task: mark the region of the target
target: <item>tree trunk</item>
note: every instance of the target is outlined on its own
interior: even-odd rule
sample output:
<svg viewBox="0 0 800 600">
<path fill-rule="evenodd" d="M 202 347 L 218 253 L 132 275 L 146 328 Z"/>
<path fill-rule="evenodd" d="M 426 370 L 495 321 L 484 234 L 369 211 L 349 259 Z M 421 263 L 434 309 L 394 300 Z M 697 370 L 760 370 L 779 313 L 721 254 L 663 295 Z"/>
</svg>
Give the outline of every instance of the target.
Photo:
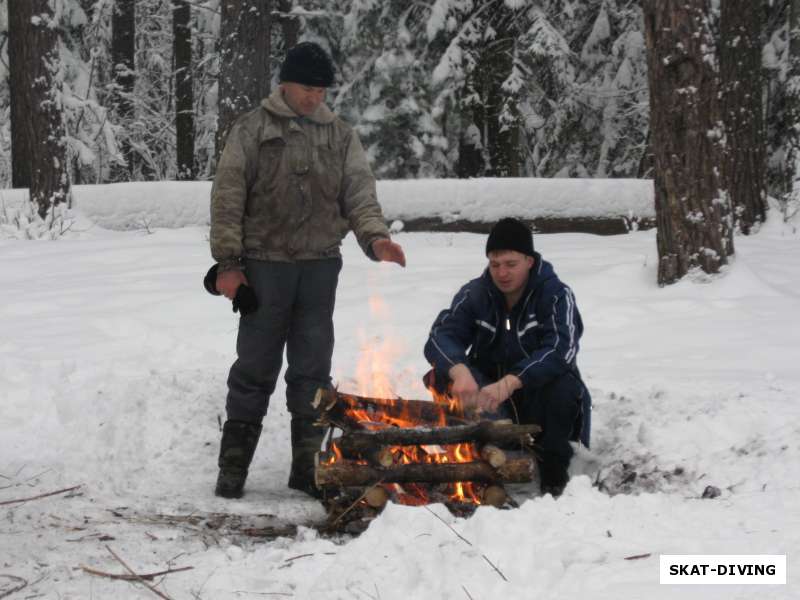
<svg viewBox="0 0 800 600">
<path fill-rule="evenodd" d="M 51 210 L 61 203 L 70 201 L 70 185 L 64 122 L 61 103 L 61 91 L 57 76 L 60 66 L 58 47 L 58 29 L 52 21 L 55 16 L 48 0 L 9 0 L 8 9 L 10 87 L 11 97 L 12 165 L 14 185 L 28 183 L 31 200 L 37 204 L 38 214 L 44 219 Z M 28 165 L 20 164 L 24 160 Z"/>
<path fill-rule="evenodd" d="M 763 222 L 766 216 L 765 163 L 766 150 L 762 111 L 762 80 L 761 73 L 762 51 L 760 36 L 762 10 L 760 3 L 749 0 L 727 0 L 721 3 L 720 60 L 721 107 L 726 138 L 723 174 L 733 207 L 736 222 L 746 235 L 756 223 Z"/>
<path fill-rule="evenodd" d="M 658 282 L 662 285 L 675 282 L 697 266 L 707 273 L 717 273 L 733 252 L 733 245 L 730 201 L 724 189 L 719 171 L 723 163 L 716 74 L 709 49 L 714 47 L 708 28 L 708 6 L 706 0 L 645 0 L 643 4 L 647 46 L 652 140 L 655 163 L 654 175 L 659 263 Z"/>
<path fill-rule="evenodd" d="M 513 72 L 514 64 L 515 33 L 512 29 L 514 25 L 514 13 L 501 2 L 497 2 L 495 17 L 489 21 L 497 36 L 485 46 L 486 103 L 486 124 L 487 128 L 486 145 L 489 156 L 489 167 L 487 175 L 495 177 L 518 177 L 520 173 L 520 129 L 517 103 L 518 99 L 515 91 L 506 89 L 504 85 Z"/>
<path fill-rule="evenodd" d="M 241 113 L 254 107 L 270 92 L 270 70 L 269 66 L 270 50 L 271 0 L 222 0 L 221 5 L 219 86 L 216 154 L 218 158 L 229 130 L 234 121 Z"/>
<path fill-rule="evenodd" d="M 281 13 L 281 17 L 279 18 L 284 44 L 286 49 L 294 47 L 298 42 L 298 37 L 300 26 L 299 17 L 295 16 L 286 16 L 291 13 L 292 7 L 292 0 L 278 0 L 278 7 Z"/>
<path fill-rule="evenodd" d="M 800 120 L 800 0 L 790 0 L 789 9 L 789 65 L 786 89 L 786 122 L 796 125 L 792 127 L 787 127 L 787 134 L 785 166 L 785 183 L 784 198 L 791 197 L 800 169 L 800 134 L 795 127 Z"/>
<path fill-rule="evenodd" d="M 191 15 L 190 6 L 186 0 L 173 0 L 173 30 L 175 85 L 175 113 L 177 164 L 177 180 L 193 180 L 195 176 L 194 159 L 194 119 L 191 63 L 192 55 L 190 19 Z"/>
<path fill-rule="evenodd" d="M 134 108 L 132 98 L 134 89 L 135 67 L 134 57 L 135 53 L 135 0 L 116 0 L 112 12 L 112 58 L 115 88 L 114 101 L 120 121 L 127 124 L 134 118 Z M 122 136 L 121 151 L 127 165 L 127 178 L 132 180 L 135 168 L 133 153 L 127 136 Z"/>
</svg>

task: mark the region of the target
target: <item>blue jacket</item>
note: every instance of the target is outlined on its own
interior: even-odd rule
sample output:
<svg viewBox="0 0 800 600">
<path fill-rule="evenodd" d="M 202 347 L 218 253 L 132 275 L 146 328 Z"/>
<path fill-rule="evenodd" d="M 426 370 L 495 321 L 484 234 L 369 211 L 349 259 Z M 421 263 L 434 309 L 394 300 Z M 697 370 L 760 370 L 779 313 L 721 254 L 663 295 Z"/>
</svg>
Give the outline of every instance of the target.
<svg viewBox="0 0 800 600">
<path fill-rule="evenodd" d="M 480 386 L 508 374 L 518 375 L 525 387 L 538 388 L 570 370 L 579 377 L 576 360 L 583 328 L 572 290 L 558 279 L 551 265 L 535 253 L 535 263 L 522 296 L 510 312 L 506 308 L 504 295 L 494 284 L 487 269 L 482 276 L 472 280 L 462 287 L 454 297 L 451 307 L 441 312 L 434 323 L 424 350 L 425 356 L 445 382 L 449 368 L 458 363 L 464 363 L 470 367 Z"/>
</svg>

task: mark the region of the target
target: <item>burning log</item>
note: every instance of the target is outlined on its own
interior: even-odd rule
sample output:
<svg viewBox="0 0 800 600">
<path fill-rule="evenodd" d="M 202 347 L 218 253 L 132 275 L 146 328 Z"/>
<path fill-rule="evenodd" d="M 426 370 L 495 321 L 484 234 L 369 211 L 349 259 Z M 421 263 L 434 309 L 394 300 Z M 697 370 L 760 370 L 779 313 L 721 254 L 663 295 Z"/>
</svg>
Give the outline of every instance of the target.
<svg viewBox="0 0 800 600">
<path fill-rule="evenodd" d="M 443 502 L 456 514 L 468 514 L 481 504 L 500 507 L 512 502 L 503 488 L 503 483 L 531 482 L 535 461 L 533 456 L 508 455 L 499 446 L 511 445 L 531 448 L 534 435 L 542 430 L 537 424 L 520 425 L 505 421 L 477 421 L 474 414 L 465 415 L 457 403 L 363 397 L 319 388 L 313 405 L 319 410 L 319 423 L 343 430 L 341 437 L 335 438 L 329 452 L 318 453 L 315 474 L 316 485 L 327 492 L 329 513 L 336 523 L 362 521 L 382 509 L 390 498 L 402 504 Z"/>
<path fill-rule="evenodd" d="M 542 430 L 535 424 L 522 425 L 482 421 L 477 423 L 444 427 L 391 428 L 374 431 L 361 430 L 347 431 L 339 438 L 334 441 L 345 457 L 369 456 L 377 448 L 392 446 L 430 445 L 444 445 L 471 442 L 485 445 L 484 450 L 487 456 L 482 457 L 495 467 L 501 466 L 505 460 L 505 455 L 500 449 L 489 444 L 523 442 L 526 446 L 532 435 Z M 388 466 L 383 462 L 379 462 L 383 466 Z"/>
<path fill-rule="evenodd" d="M 319 488 L 356 486 L 365 487 L 380 483 L 407 483 L 411 482 L 432 484 L 462 482 L 505 483 L 531 482 L 534 463 L 533 458 L 520 458 L 509 460 L 496 469 L 483 460 L 458 463 L 412 463 L 383 468 L 344 459 L 340 459 L 330 462 L 332 455 L 328 453 L 318 453 L 315 474 L 316 484 Z"/>
<path fill-rule="evenodd" d="M 372 398 L 343 393 L 336 390 L 319 388 L 312 405 L 320 411 L 320 421 L 325 424 L 333 424 L 348 429 L 364 429 L 370 421 L 382 421 L 389 425 L 393 419 L 404 422 L 410 421 L 431 426 L 461 425 L 469 422 L 460 407 L 436 402 L 416 400 Z M 357 411 L 363 415 L 362 419 L 352 417 L 352 411 Z"/>
</svg>

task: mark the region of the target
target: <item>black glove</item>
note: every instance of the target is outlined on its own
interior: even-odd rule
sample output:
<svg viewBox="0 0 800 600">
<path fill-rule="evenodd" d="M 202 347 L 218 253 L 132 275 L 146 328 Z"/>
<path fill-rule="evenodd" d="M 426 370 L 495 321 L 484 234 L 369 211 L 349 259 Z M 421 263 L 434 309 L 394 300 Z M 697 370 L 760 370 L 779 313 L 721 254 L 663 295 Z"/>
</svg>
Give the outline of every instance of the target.
<svg viewBox="0 0 800 600">
<path fill-rule="evenodd" d="M 239 311 L 242 316 L 255 312 L 258 308 L 259 304 L 255 293 L 252 288 L 246 285 L 240 285 L 232 302 L 232 308 L 233 312 Z"/>
<path fill-rule="evenodd" d="M 207 292 L 211 294 L 217 296 L 222 294 L 216 289 L 216 282 L 218 271 L 219 264 L 217 263 L 212 266 L 208 271 L 204 278 L 203 284 Z"/>
</svg>

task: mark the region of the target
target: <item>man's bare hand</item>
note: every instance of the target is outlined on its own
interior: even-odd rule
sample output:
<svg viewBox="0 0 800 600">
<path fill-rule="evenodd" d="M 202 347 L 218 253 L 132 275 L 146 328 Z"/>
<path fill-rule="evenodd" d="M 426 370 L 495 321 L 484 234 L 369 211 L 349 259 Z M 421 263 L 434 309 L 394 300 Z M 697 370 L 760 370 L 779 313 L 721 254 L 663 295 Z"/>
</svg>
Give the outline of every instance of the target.
<svg viewBox="0 0 800 600">
<path fill-rule="evenodd" d="M 477 406 L 480 411 L 492 412 L 496 412 L 501 404 L 509 398 L 518 389 L 522 387 L 522 382 L 516 375 L 507 375 L 494 383 L 487 385 L 480 389 L 477 396 Z"/>
<path fill-rule="evenodd" d="M 402 267 L 406 267 L 406 260 L 404 252 L 401 246 L 387 238 L 380 238 L 371 243 L 371 247 L 375 256 L 379 261 L 388 262 L 394 262 Z"/>
<path fill-rule="evenodd" d="M 228 299 L 233 300 L 240 285 L 248 285 L 247 279 L 243 271 L 237 270 L 219 272 L 216 281 L 216 289 Z"/>
<path fill-rule="evenodd" d="M 476 408 L 479 388 L 471 372 L 467 366 L 463 364 L 456 364 L 449 371 L 449 375 L 453 383 L 451 391 L 461 403 L 462 407 L 467 410 Z"/>
</svg>

